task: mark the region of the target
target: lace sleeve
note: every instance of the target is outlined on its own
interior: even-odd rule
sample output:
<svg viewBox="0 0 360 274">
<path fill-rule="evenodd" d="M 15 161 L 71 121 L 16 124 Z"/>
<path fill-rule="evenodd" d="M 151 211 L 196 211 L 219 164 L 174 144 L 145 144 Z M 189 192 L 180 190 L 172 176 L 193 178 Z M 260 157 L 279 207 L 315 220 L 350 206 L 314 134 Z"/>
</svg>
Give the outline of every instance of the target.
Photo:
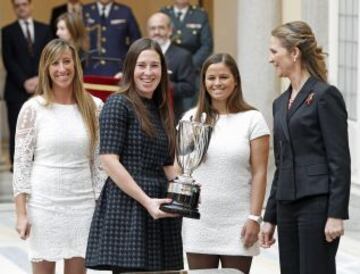
<svg viewBox="0 0 360 274">
<path fill-rule="evenodd" d="M 14 196 L 23 193 L 31 194 L 31 185 L 30 181 L 33 163 L 33 158 L 35 146 L 35 128 L 36 112 L 35 108 L 31 104 L 25 103 L 20 112 L 18 117 L 16 130 L 15 141 L 14 168 L 13 182 L 13 186 Z"/>
<path fill-rule="evenodd" d="M 92 182 L 95 195 L 96 200 L 99 196 L 107 176 L 101 165 L 100 158 L 99 150 L 100 150 L 99 134 L 99 130 L 97 131 L 98 137 L 94 153 L 92 159 L 91 164 Z M 96 116 L 98 121 L 103 104 L 102 102 L 96 102 L 97 108 Z"/>
</svg>

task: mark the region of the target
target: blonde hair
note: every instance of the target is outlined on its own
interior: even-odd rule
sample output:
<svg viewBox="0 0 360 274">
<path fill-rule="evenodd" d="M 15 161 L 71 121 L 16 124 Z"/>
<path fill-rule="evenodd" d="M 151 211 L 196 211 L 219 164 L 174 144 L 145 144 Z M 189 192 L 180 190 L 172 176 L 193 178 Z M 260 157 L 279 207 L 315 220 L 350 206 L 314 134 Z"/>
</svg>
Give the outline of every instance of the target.
<svg viewBox="0 0 360 274">
<path fill-rule="evenodd" d="M 90 139 L 90 153 L 94 152 L 97 139 L 97 131 L 96 106 L 94 101 L 90 94 L 84 90 L 82 79 L 83 79 L 83 74 L 79 57 L 75 48 L 69 43 L 60 39 L 54 39 L 47 44 L 43 50 L 40 58 L 39 69 L 39 83 L 35 94 L 40 95 L 45 99 L 45 106 L 49 105 L 54 102 L 54 94 L 52 88 L 52 81 L 50 77 L 49 70 L 50 65 L 56 61 L 60 56 L 60 55 L 66 51 L 70 51 L 74 62 L 74 68 L 75 72 L 73 82 L 73 95 L 82 117 L 85 123 Z"/>
<path fill-rule="evenodd" d="M 308 24 L 302 21 L 295 21 L 283 24 L 275 28 L 271 33 L 271 35 L 279 39 L 283 47 L 284 47 L 289 51 L 293 50 L 296 46 L 300 50 L 301 54 L 301 59 L 302 63 L 312 76 L 322 81 L 327 82 L 327 70 L 325 61 L 326 53 L 323 52 L 322 48 L 318 46 L 316 39 L 312 30 Z"/>
<path fill-rule="evenodd" d="M 57 18 L 57 25 L 60 21 L 64 21 L 67 28 L 70 34 L 72 42 L 77 50 L 82 49 L 80 50 L 87 51 L 88 51 L 90 47 L 88 33 L 82 19 L 79 15 L 75 14 L 68 13 L 64 13 Z"/>
</svg>

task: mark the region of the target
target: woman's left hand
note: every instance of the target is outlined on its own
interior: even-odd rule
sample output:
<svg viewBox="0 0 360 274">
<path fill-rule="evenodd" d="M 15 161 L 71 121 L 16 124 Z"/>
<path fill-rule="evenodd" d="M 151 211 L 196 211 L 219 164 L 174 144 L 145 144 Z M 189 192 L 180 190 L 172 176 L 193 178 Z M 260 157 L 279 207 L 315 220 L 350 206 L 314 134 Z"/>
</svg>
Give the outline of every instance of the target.
<svg viewBox="0 0 360 274">
<path fill-rule="evenodd" d="M 260 230 L 260 224 L 252 220 L 248 219 L 244 225 L 241 232 L 241 237 L 243 241 L 244 246 L 247 248 L 251 247 L 258 239 L 258 237 Z"/>
<path fill-rule="evenodd" d="M 324 231 L 326 239 L 327 242 L 331 242 L 337 238 L 342 236 L 344 233 L 344 229 L 343 220 L 341 219 L 333 218 L 329 217 L 327 220 Z"/>
<path fill-rule="evenodd" d="M 166 198 L 160 199 L 154 198 L 150 198 L 148 204 L 147 202 L 146 208 L 147 210 L 154 220 L 162 218 L 168 218 L 179 217 L 179 215 L 177 214 L 168 213 L 161 210 L 160 211 L 160 206 L 163 204 L 167 204 L 171 202 L 173 200 Z"/>
</svg>

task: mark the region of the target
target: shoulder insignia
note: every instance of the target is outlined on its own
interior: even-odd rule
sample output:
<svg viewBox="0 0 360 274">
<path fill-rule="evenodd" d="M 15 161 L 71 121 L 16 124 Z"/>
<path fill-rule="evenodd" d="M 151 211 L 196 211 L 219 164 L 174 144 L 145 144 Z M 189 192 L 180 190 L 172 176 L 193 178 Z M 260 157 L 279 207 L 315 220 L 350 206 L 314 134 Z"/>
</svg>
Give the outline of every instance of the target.
<svg viewBox="0 0 360 274">
<path fill-rule="evenodd" d="M 92 8 L 90 9 L 95 10 L 96 7 L 95 4 L 90 7 Z"/>
<path fill-rule="evenodd" d="M 116 4 L 114 7 L 114 10 L 118 10 L 119 8 Z"/>
</svg>

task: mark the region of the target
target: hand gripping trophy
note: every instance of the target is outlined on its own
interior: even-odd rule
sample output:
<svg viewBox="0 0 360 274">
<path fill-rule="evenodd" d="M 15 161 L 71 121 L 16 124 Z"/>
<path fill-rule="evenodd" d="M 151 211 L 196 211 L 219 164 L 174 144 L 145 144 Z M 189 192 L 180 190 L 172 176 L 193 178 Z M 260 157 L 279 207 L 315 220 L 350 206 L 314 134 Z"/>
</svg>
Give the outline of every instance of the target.
<svg viewBox="0 0 360 274">
<path fill-rule="evenodd" d="M 180 121 L 177 129 L 176 140 L 176 158 L 178 163 L 182 170 L 182 174 L 169 182 L 167 197 L 172 199 L 172 202 L 168 204 L 164 204 L 159 208 L 165 212 L 176 213 L 186 217 L 198 219 L 200 218 L 200 214 L 198 210 L 198 206 L 200 191 L 200 187 L 191 176 L 192 172 L 200 165 L 205 155 L 209 145 L 212 127 L 206 123 L 206 113 L 202 113 L 200 123 L 192 120 L 188 121 L 184 120 Z"/>
</svg>

